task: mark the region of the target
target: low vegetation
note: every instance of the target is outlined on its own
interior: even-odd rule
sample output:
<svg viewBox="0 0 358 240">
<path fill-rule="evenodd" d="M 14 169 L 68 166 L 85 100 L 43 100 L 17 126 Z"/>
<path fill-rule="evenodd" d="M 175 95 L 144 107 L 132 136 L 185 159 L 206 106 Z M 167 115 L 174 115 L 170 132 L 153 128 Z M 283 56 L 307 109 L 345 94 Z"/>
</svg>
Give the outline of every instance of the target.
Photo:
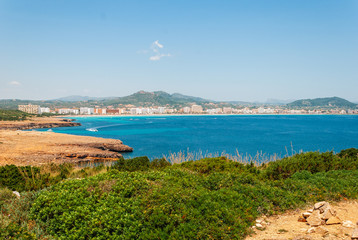
<svg viewBox="0 0 358 240">
<path fill-rule="evenodd" d="M 248 234 L 256 218 L 263 214 L 270 215 L 318 201 L 326 200 L 358 199 L 358 149 L 348 149 L 336 154 L 330 152 L 322 153 L 316 152 L 302 153 L 273 162 L 260 165 L 239 163 L 223 157 L 209 158 L 172 165 L 164 159 L 158 159 L 151 161 L 146 157 L 135 158 L 126 160 L 122 159 L 112 166 L 99 166 L 79 168 L 70 165 L 46 166 L 41 168 L 6 166 L 0 168 L 0 230 L 0 238 L 11 239 L 186 239 L 242 239 Z M 14 190 L 20 191 L 20 198 L 13 194 Z"/>
<path fill-rule="evenodd" d="M 34 115 L 32 115 L 18 110 L 10 110 L 0 109 L 0 121 L 20 121 L 25 120 L 29 117 Z"/>
</svg>

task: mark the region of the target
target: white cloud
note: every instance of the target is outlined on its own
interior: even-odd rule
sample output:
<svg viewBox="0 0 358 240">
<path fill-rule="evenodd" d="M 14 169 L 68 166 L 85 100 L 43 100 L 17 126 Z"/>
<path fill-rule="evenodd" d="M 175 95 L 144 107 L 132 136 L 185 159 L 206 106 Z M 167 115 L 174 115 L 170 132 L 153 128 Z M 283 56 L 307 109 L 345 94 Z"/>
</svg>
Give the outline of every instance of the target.
<svg viewBox="0 0 358 240">
<path fill-rule="evenodd" d="M 158 47 L 159 48 L 163 48 L 164 46 L 162 44 L 161 45 L 157 39 L 154 43 L 153 41 L 152 48 L 154 48 Z"/>
<path fill-rule="evenodd" d="M 18 86 L 22 85 L 20 82 L 16 81 L 12 81 L 8 83 L 9 85 Z"/>
<path fill-rule="evenodd" d="M 151 49 L 154 55 L 149 57 L 149 60 L 154 61 L 158 61 L 162 58 L 165 57 L 169 57 L 172 55 L 168 53 L 163 53 L 161 52 L 164 47 L 165 46 L 161 44 L 160 45 L 159 40 L 157 40 L 153 42 L 151 46 Z"/>
<path fill-rule="evenodd" d="M 151 56 L 149 59 L 152 61 L 157 61 L 161 59 L 163 57 L 169 57 L 172 55 L 168 54 L 156 54 L 158 55 Z"/>
</svg>

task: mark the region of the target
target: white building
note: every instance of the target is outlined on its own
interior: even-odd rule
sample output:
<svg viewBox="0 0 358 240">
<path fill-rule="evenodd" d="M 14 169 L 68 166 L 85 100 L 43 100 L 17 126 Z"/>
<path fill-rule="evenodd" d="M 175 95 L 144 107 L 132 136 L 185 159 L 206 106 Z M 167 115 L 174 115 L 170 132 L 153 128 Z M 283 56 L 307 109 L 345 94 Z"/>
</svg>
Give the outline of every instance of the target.
<svg viewBox="0 0 358 240">
<path fill-rule="evenodd" d="M 46 107 L 40 107 L 39 110 L 39 114 L 48 113 L 50 113 L 50 108 Z"/>
<path fill-rule="evenodd" d="M 80 109 L 80 114 L 83 115 L 89 115 L 94 114 L 94 108 L 82 107 Z"/>
<path fill-rule="evenodd" d="M 230 107 L 224 107 L 223 109 L 223 113 L 226 114 L 231 114 L 232 112 L 232 108 Z"/>
<path fill-rule="evenodd" d="M 191 110 L 192 113 L 202 113 L 203 111 L 203 110 L 202 106 L 198 105 L 192 105 Z"/>
<path fill-rule="evenodd" d="M 217 109 L 208 109 L 205 111 L 209 114 L 218 114 Z"/>
<path fill-rule="evenodd" d="M 164 107 L 158 107 L 159 114 L 164 114 L 165 113 L 165 109 L 167 108 Z"/>
<path fill-rule="evenodd" d="M 58 113 L 60 114 L 71 115 L 77 115 L 79 114 L 79 110 L 78 109 L 74 109 L 62 108 L 63 109 L 58 109 Z"/>
<path fill-rule="evenodd" d="M 183 112 L 187 114 L 191 112 L 191 108 L 189 107 L 184 107 L 183 110 Z"/>
</svg>

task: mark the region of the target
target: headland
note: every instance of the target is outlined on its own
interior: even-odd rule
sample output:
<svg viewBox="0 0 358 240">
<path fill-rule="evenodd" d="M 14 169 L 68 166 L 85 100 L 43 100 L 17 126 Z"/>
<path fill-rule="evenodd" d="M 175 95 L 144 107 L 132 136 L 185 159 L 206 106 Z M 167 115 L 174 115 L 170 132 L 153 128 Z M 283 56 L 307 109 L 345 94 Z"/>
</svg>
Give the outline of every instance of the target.
<svg viewBox="0 0 358 240">
<path fill-rule="evenodd" d="M 111 161 L 116 160 L 122 156 L 121 152 L 130 152 L 134 149 L 124 144 L 120 140 L 100 138 L 98 137 L 78 136 L 49 132 L 27 131 L 20 131 L 26 129 L 80 126 L 81 124 L 71 120 L 56 118 L 35 118 L 25 121 L 0 121 L 0 165 L 13 164 L 21 166 L 26 165 L 38 166 L 43 164 L 54 163 L 58 164 L 67 162 L 74 163 L 100 161 Z"/>
</svg>

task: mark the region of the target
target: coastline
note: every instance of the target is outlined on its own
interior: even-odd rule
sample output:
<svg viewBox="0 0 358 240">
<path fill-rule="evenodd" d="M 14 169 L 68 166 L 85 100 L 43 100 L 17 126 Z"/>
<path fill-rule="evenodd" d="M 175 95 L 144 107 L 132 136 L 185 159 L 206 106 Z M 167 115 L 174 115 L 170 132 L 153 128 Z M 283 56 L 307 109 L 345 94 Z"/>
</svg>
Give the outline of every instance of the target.
<svg viewBox="0 0 358 240">
<path fill-rule="evenodd" d="M 39 118 L 23 121 L 8 121 L 0 122 L 0 165 L 12 164 L 20 166 L 28 165 L 37 166 L 53 163 L 57 164 L 66 163 L 97 162 L 95 161 L 115 161 L 122 157 L 122 152 L 132 152 L 133 148 L 123 144 L 120 140 L 97 137 L 85 136 L 81 136 L 51 132 L 29 131 L 22 131 L 35 128 L 49 128 L 62 127 L 81 126 L 81 123 L 75 123 L 66 119 Z"/>
<path fill-rule="evenodd" d="M 24 130 L 40 128 L 49 128 L 66 127 L 81 126 L 81 123 L 75 122 L 74 123 L 74 119 L 63 118 L 41 117 L 36 117 L 27 120 L 21 121 L 0 121 L 0 130 Z"/>
<path fill-rule="evenodd" d="M 145 115 L 141 114 L 135 115 L 131 114 L 113 115 L 91 114 L 93 115 L 68 115 L 54 116 L 57 118 L 72 118 L 77 119 L 75 118 L 92 117 L 168 117 L 173 116 L 178 117 L 183 116 L 181 117 L 192 116 L 354 116 L 358 114 L 149 114 Z"/>
</svg>

